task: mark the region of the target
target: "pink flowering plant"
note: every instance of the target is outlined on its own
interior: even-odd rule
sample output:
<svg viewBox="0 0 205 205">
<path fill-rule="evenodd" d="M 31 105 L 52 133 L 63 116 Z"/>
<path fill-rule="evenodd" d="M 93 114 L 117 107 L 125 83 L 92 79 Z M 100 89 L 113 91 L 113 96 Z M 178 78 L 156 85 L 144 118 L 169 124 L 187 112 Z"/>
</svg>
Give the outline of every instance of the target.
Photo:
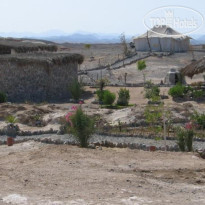
<svg viewBox="0 0 205 205">
<path fill-rule="evenodd" d="M 177 132 L 177 143 L 181 151 L 186 151 L 191 152 L 193 149 L 193 145 L 194 129 L 195 127 L 193 123 L 191 122 L 188 123 L 186 123 L 184 127 L 185 128 L 181 127 L 178 128 L 176 134 Z"/>
<path fill-rule="evenodd" d="M 72 125 L 71 116 L 75 113 L 78 108 L 77 106 L 72 106 L 71 110 L 73 111 L 67 113 L 65 117 L 66 122 L 70 124 L 71 127 Z"/>
<path fill-rule="evenodd" d="M 189 131 L 192 130 L 193 130 L 194 127 L 192 122 L 187 123 L 185 125 L 185 129 Z"/>
<path fill-rule="evenodd" d="M 68 132 L 74 135 L 76 139 L 79 143 L 81 147 L 87 147 L 89 142 L 88 142 L 94 131 L 94 121 L 91 117 L 84 113 L 81 106 L 77 107 L 78 106 L 72 106 L 71 110 L 73 111 L 67 113 L 65 117 L 68 126 L 67 127 L 67 132 Z"/>
<path fill-rule="evenodd" d="M 185 129 L 186 130 L 185 143 L 187 148 L 187 152 L 188 150 L 189 152 L 193 150 L 193 145 L 194 129 L 194 124 L 191 122 L 187 123 L 186 122 Z"/>
</svg>

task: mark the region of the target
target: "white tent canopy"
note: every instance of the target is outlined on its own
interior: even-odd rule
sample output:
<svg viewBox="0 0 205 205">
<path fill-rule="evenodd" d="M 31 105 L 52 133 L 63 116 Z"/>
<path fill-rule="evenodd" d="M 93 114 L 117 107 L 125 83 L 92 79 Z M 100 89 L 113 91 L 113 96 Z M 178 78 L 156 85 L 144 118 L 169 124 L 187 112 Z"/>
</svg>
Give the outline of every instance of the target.
<svg viewBox="0 0 205 205">
<path fill-rule="evenodd" d="M 156 26 L 142 35 L 133 39 L 135 46 L 136 51 L 150 51 L 169 52 L 185 52 L 189 50 L 190 41 L 190 37 L 181 34 L 168 26 L 164 25 L 160 26 Z"/>
</svg>

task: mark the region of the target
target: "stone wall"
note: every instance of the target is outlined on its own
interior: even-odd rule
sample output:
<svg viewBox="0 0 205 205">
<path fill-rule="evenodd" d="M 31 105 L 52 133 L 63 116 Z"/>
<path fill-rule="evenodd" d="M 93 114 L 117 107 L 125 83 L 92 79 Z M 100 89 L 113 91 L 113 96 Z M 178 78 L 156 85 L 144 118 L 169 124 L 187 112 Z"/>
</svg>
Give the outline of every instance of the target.
<svg viewBox="0 0 205 205">
<path fill-rule="evenodd" d="M 8 101 L 13 102 L 23 102 L 27 101 L 38 102 L 63 102 L 67 101 L 70 97 L 69 89 L 68 88 L 72 81 L 77 78 L 78 62 L 74 62 L 60 65 L 34 62 L 21 64 L 19 62 L 7 61 L 0 62 L 0 92 L 4 92 L 8 96 Z"/>
</svg>

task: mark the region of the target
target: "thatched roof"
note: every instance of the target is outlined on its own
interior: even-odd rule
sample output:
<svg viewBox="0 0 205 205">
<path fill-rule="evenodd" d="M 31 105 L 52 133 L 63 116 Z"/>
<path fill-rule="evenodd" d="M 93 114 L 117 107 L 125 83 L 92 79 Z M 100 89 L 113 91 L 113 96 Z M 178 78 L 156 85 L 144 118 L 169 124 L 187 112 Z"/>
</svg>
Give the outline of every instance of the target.
<svg viewBox="0 0 205 205">
<path fill-rule="evenodd" d="M 8 38 L 0 38 L 0 53 L 10 53 L 8 52 L 12 49 L 16 51 L 18 53 L 24 53 L 38 51 L 51 51 L 49 52 L 57 51 L 57 47 L 54 43 L 37 40 L 22 39 Z"/>
<path fill-rule="evenodd" d="M 205 57 L 201 59 L 190 64 L 182 69 L 181 70 L 182 75 L 187 76 L 191 78 L 195 75 L 198 74 L 205 72 Z"/>
<path fill-rule="evenodd" d="M 33 54 L 24 54 L 6 55 L 0 55 L 0 63 L 3 62 L 9 62 L 16 63 L 20 65 L 24 65 L 32 64 L 32 63 L 36 64 L 53 65 L 51 64 L 60 65 L 65 65 L 71 63 L 76 63 L 80 64 L 83 62 L 84 58 L 81 54 L 60 53 L 37 53 Z"/>
<path fill-rule="evenodd" d="M 166 25 L 158 25 L 160 26 L 155 26 L 151 29 L 142 35 L 135 38 L 133 39 L 138 39 L 150 37 L 148 38 L 168 38 L 166 37 L 177 39 L 186 39 L 191 37 L 189 37 L 184 35 L 178 32 L 170 27 Z"/>
</svg>

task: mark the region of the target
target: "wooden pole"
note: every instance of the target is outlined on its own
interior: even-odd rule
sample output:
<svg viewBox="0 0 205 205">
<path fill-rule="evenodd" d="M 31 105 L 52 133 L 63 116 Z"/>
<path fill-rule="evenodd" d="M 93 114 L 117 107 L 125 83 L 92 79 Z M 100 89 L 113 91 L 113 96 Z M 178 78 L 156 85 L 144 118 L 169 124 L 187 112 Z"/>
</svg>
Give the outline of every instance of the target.
<svg viewBox="0 0 205 205">
<path fill-rule="evenodd" d="M 167 151 L 167 147 L 166 138 L 166 123 L 165 114 L 165 110 L 163 110 L 163 120 L 164 134 L 164 139 L 165 147 L 165 151 Z"/>
</svg>

